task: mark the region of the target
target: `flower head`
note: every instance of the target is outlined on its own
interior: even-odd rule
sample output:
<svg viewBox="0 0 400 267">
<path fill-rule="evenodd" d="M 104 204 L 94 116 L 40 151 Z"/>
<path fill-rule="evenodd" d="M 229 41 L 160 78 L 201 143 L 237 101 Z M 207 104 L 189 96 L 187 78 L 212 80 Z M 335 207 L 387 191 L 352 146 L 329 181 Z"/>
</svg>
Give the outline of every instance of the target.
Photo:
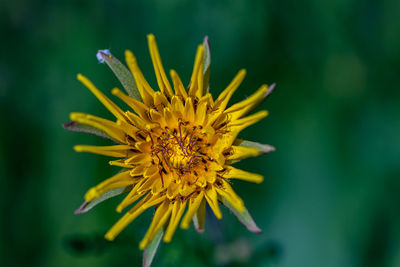
<svg viewBox="0 0 400 267">
<path fill-rule="evenodd" d="M 160 240 L 162 232 L 164 242 L 170 242 L 178 224 L 185 230 L 193 219 L 197 231 L 203 231 L 206 205 L 208 205 L 219 220 L 222 216 L 219 201 L 229 208 L 252 232 L 261 232 L 248 213 L 241 198 L 232 189 L 230 180 L 237 179 L 259 183 L 264 180 L 261 175 L 234 168 L 231 164 L 243 159 L 272 151 L 274 147 L 236 138 L 239 132 L 267 116 L 267 111 L 263 111 L 247 116 L 247 114 L 269 95 L 274 86 L 263 85 L 256 92 L 246 99 L 227 108 L 229 100 L 244 78 L 247 71 L 241 69 L 227 87 L 215 100 L 209 92 L 209 77 L 210 55 L 207 37 L 202 45 L 198 46 L 192 74 L 189 85 L 185 88 L 178 75 L 174 70 L 170 70 L 171 84 L 163 68 L 154 36 L 150 34 L 148 38 L 149 49 L 160 91 L 153 90 L 144 77 L 132 52 L 127 50 L 125 56 L 129 71 L 107 50 L 100 50 L 97 55 L 98 61 L 107 63 L 119 79 L 128 94 L 114 87 L 111 93 L 123 101 L 132 109 L 125 112 L 101 92 L 84 75 L 78 74 L 78 80 L 82 82 L 115 117 L 113 121 L 82 113 L 71 113 L 71 122 L 64 125 L 67 129 L 91 133 L 112 140 L 116 144 L 108 146 L 95 146 L 79 145 L 74 147 L 77 152 L 88 152 L 117 158 L 108 163 L 122 168 L 119 173 L 88 190 L 84 197 L 85 201 L 76 213 L 86 212 L 98 203 L 106 199 L 124 193 L 128 194 L 116 208 L 119 213 L 129 206 L 133 205 L 105 235 L 105 239 L 112 240 L 129 224 L 145 210 L 155 206 L 154 217 L 148 230 L 140 244 L 140 249 L 145 249 L 155 238 Z"/>
</svg>

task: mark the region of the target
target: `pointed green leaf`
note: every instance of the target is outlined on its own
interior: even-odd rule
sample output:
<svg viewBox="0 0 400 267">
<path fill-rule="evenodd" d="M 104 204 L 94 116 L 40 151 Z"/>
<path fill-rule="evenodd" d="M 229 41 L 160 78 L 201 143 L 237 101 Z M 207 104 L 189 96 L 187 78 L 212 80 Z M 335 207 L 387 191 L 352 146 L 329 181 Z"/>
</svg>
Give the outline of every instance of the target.
<svg viewBox="0 0 400 267">
<path fill-rule="evenodd" d="M 203 43 L 204 49 L 204 59 L 203 78 L 203 95 L 209 92 L 209 87 L 210 71 L 211 57 L 210 53 L 210 49 L 208 40 L 208 36 L 205 36 Z"/>
<path fill-rule="evenodd" d="M 219 195 L 219 198 L 223 205 L 227 207 L 238 219 L 248 230 L 254 233 L 260 234 L 262 231 L 256 224 L 249 213 L 245 207 L 245 210 L 241 212 L 236 209 L 231 205 L 229 201 L 226 200 L 223 196 Z"/>
<path fill-rule="evenodd" d="M 100 63 L 106 63 L 111 69 L 117 77 L 121 83 L 128 94 L 130 96 L 138 101 L 142 101 L 142 99 L 133 76 L 129 70 L 116 58 L 112 55 L 108 49 L 103 50 L 99 50 L 96 56 Z"/>
<path fill-rule="evenodd" d="M 164 234 L 164 228 L 162 227 L 156 234 L 152 241 L 151 242 L 146 248 L 143 253 L 143 259 L 142 266 L 145 267 L 150 267 L 155 255 L 157 251 L 161 240 Z"/>
<path fill-rule="evenodd" d="M 78 214 L 85 213 L 92 209 L 95 206 L 104 201 L 108 199 L 116 196 L 126 192 L 130 190 L 131 186 L 128 186 L 124 187 L 118 188 L 108 191 L 99 197 L 90 202 L 84 201 L 83 204 L 73 213 Z"/>
<path fill-rule="evenodd" d="M 240 146 L 254 148 L 258 149 L 260 153 L 265 153 L 263 154 L 269 153 L 275 151 L 275 147 L 271 146 L 272 145 L 263 144 L 251 141 L 240 139 L 236 139 L 234 143 L 235 145 L 239 145 Z"/>
<path fill-rule="evenodd" d="M 119 142 L 111 137 L 105 132 L 92 126 L 72 121 L 72 122 L 67 123 L 63 124 L 63 127 L 64 129 L 76 132 L 81 132 L 90 134 L 106 139 L 108 139 L 116 143 L 120 143 Z"/>
</svg>

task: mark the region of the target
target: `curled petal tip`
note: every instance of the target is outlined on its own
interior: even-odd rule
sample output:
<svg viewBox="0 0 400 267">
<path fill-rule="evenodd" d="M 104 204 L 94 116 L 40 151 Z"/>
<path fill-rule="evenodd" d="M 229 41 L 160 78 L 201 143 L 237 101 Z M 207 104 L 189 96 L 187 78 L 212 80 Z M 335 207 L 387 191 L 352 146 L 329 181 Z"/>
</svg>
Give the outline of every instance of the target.
<svg viewBox="0 0 400 267">
<path fill-rule="evenodd" d="M 264 150 L 260 151 L 264 154 L 265 154 L 276 151 L 276 148 L 274 146 L 268 145 L 264 145 L 265 149 L 264 147 Z"/>
<path fill-rule="evenodd" d="M 268 88 L 267 92 L 265 93 L 265 97 L 267 97 L 271 94 L 274 89 L 276 85 L 275 83 L 272 83 Z"/>
<path fill-rule="evenodd" d="M 102 49 L 104 50 L 99 50 L 96 55 L 96 57 L 100 64 L 101 63 L 105 63 L 104 55 L 105 56 L 111 56 L 110 50 L 108 49 Z"/>
<path fill-rule="evenodd" d="M 63 122 L 62 127 L 67 130 L 71 127 L 70 126 L 74 124 L 74 122 L 69 122 L 68 123 L 64 123 Z"/>
<path fill-rule="evenodd" d="M 247 229 L 251 232 L 257 234 L 261 234 L 262 232 L 262 230 L 260 228 L 256 227 L 257 228 L 253 228 Z"/>
<path fill-rule="evenodd" d="M 79 214 L 84 213 L 84 208 L 87 206 L 88 202 L 86 201 L 84 201 L 79 208 L 74 211 L 74 212 L 75 215 Z"/>
</svg>

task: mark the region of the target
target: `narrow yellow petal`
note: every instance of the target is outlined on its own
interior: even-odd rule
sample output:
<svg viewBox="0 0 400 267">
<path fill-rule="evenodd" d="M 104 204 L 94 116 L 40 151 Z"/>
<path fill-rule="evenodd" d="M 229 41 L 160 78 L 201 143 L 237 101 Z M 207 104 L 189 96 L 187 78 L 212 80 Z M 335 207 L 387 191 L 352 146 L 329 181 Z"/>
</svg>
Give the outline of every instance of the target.
<svg viewBox="0 0 400 267">
<path fill-rule="evenodd" d="M 129 171 L 125 171 L 117 174 L 107 179 L 94 187 L 90 188 L 87 192 L 84 197 L 87 202 L 90 202 L 104 194 L 104 193 L 113 189 L 133 184 L 137 181 L 131 176 L 130 177 Z"/>
<path fill-rule="evenodd" d="M 156 75 L 157 81 L 161 91 L 165 94 L 170 98 L 173 94 L 172 89 L 164 70 L 161 60 L 158 48 L 153 34 L 148 34 L 150 35 L 147 35 L 148 40 L 148 44 L 154 69 Z"/>
<path fill-rule="evenodd" d="M 239 118 L 245 115 L 257 106 L 265 97 L 268 90 L 268 86 L 266 85 L 262 85 L 256 92 L 246 99 L 233 105 L 226 110 L 225 113 L 229 113 L 231 117 L 232 120 Z"/>
<path fill-rule="evenodd" d="M 154 106 L 163 108 L 164 107 L 168 106 L 169 103 L 167 98 L 166 98 L 165 94 L 164 94 L 160 92 L 155 92 L 154 96 L 153 94 L 154 102 Z"/>
<path fill-rule="evenodd" d="M 117 223 L 114 224 L 105 235 L 105 238 L 110 241 L 114 240 L 117 235 L 128 225 L 136 218 L 142 213 L 146 210 L 142 207 L 145 202 L 151 197 L 151 194 L 148 194 L 140 200 L 134 207 L 120 218 Z"/>
<path fill-rule="evenodd" d="M 260 153 L 258 149 L 249 147 L 237 146 L 232 146 L 229 152 L 231 152 L 226 157 L 227 160 L 239 160 L 244 159 L 250 157 L 254 157 L 260 155 Z"/>
<path fill-rule="evenodd" d="M 210 186 L 205 192 L 205 197 L 210 207 L 217 218 L 220 219 L 222 218 L 222 214 L 220 208 L 219 209 L 218 197 L 215 189 L 214 186 Z"/>
<path fill-rule="evenodd" d="M 184 106 L 181 100 L 178 96 L 173 96 L 171 100 L 171 105 L 172 109 L 175 113 L 176 114 L 180 114 L 182 115 L 184 110 Z"/>
<path fill-rule="evenodd" d="M 144 77 L 137 63 L 136 57 L 134 55 L 130 50 L 126 50 L 125 53 L 125 59 L 130 70 L 134 77 L 139 91 L 145 104 L 149 106 L 152 104 L 152 97 L 154 93 L 154 91 L 150 86 Z"/>
<path fill-rule="evenodd" d="M 171 182 L 167 188 L 167 197 L 170 199 L 175 199 L 177 196 L 179 192 L 180 186 L 180 185 L 175 182 Z"/>
<path fill-rule="evenodd" d="M 203 67 L 204 69 L 204 60 L 201 60 L 201 63 L 198 70 L 197 82 L 198 84 L 196 92 L 196 97 L 201 98 L 203 94 L 204 90 L 203 84 L 204 82 Z"/>
<path fill-rule="evenodd" d="M 190 224 L 191 221 L 195 213 L 198 209 L 204 197 L 204 192 L 202 191 L 195 197 L 190 198 L 189 203 L 188 209 L 185 215 L 182 220 L 181 225 L 180 225 L 182 229 L 186 229 L 189 228 Z"/>
<path fill-rule="evenodd" d="M 154 236 L 158 231 L 159 229 L 165 225 L 170 216 L 172 210 L 172 206 L 169 201 L 165 201 L 157 208 L 150 226 L 144 237 L 140 243 L 139 246 L 141 250 L 145 249 L 154 237 Z"/>
<path fill-rule="evenodd" d="M 98 99 L 116 118 L 120 120 L 124 120 L 125 119 L 124 112 L 114 103 L 98 89 L 94 86 L 94 85 L 89 79 L 84 76 L 78 73 L 77 78 L 77 79 L 89 89 Z"/>
<path fill-rule="evenodd" d="M 234 208 L 241 212 L 245 210 L 245 207 L 243 201 L 234 191 L 230 184 L 223 179 L 220 179 L 221 185 L 215 187 L 218 194 L 222 196 L 228 201 L 231 203 Z"/>
<path fill-rule="evenodd" d="M 202 72 L 203 72 L 203 68 L 202 68 L 204 60 L 204 47 L 203 45 L 199 45 L 197 49 L 193 70 L 188 91 L 188 95 L 192 97 L 196 97 L 200 98 L 202 96 L 203 92 L 203 88 L 199 88 L 199 80 L 198 76 L 200 72 L 202 77 L 203 77 Z"/>
<path fill-rule="evenodd" d="M 142 184 L 140 188 L 138 188 L 138 192 L 146 192 L 150 190 L 153 186 L 155 182 L 161 178 L 158 173 L 159 172 L 156 172 L 150 177 L 145 180 Z"/>
<path fill-rule="evenodd" d="M 126 136 L 123 130 L 119 128 L 119 127 L 116 123 L 102 118 L 87 114 L 81 113 L 71 113 L 69 118 L 73 121 L 92 126 L 107 133 L 108 135 L 116 140 L 121 143 L 125 143 L 125 138 Z"/>
<path fill-rule="evenodd" d="M 192 98 L 190 98 L 190 97 L 186 99 L 185 104 L 184 115 L 186 119 L 187 120 L 193 122 L 195 118 L 195 113 Z"/>
<path fill-rule="evenodd" d="M 187 201 L 185 200 L 183 201 L 175 201 L 172 211 L 172 213 L 170 221 L 167 229 L 163 239 L 165 243 L 166 242 L 170 242 L 172 239 L 172 237 L 176 230 L 178 224 L 181 218 L 186 206 Z"/>
<path fill-rule="evenodd" d="M 125 161 L 127 163 L 131 163 L 131 162 L 135 164 L 143 164 L 147 162 L 150 162 L 151 158 L 149 154 L 143 153 L 131 153 L 129 157 L 128 155 L 127 158 Z"/>
<path fill-rule="evenodd" d="M 167 196 L 158 194 L 157 195 L 153 195 L 147 202 L 143 204 L 143 208 L 146 209 L 150 207 L 154 206 L 162 202 L 165 202 Z"/>
<path fill-rule="evenodd" d="M 172 79 L 175 91 L 175 94 L 181 96 L 185 99 L 189 96 L 188 95 L 182 82 L 180 78 L 175 70 L 171 69 L 170 72 L 171 79 Z"/>
<path fill-rule="evenodd" d="M 169 128 L 177 128 L 178 126 L 178 121 L 176 117 L 173 114 L 169 108 L 165 108 L 164 111 L 164 118 L 166 123 Z"/>
<path fill-rule="evenodd" d="M 156 126 L 155 124 L 151 122 L 151 118 L 147 115 L 147 112 L 144 112 L 144 118 L 140 117 L 133 113 L 129 111 L 127 111 L 126 114 L 129 121 L 131 123 L 136 127 L 143 130 L 148 130 Z"/>
<path fill-rule="evenodd" d="M 138 153 L 138 155 L 142 155 L 143 160 L 135 165 L 130 171 L 130 174 L 134 177 L 142 177 L 144 173 L 147 169 L 148 168 L 148 164 L 145 164 L 145 162 L 149 157 L 146 155 L 142 153 Z"/>
<path fill-rule="evenodd" d="M 159 112 L 154 109 L 150 109 L 150 117 L 153 122 L 158 123 L 165 123 L 164 117 Z"/>
<path fill-rule="evenodd" d="M 241 131 L 247 127 L 256 123 L 267 116 L 269 111 L 263 110 L 249 116 L 236 120 L 229 124 L 229 126 L 232 132 L 236 132 Z"/>
<path fill-rule="evenodd" d="M 81 145 L 77 145 L 73 147 L 76 152 L 87 152 L 102 155 L 114 157 L 126 157 L 129 151 L 132 147 L 127 145 L 123 145 L 105 146 L 97 146 Z"/>
<path fill-rule="evenodd" d="M 140 129 L 140 128 L 135 126 L 130 123 L 128 123 L 124 121 L 117 121 L 117 125 L 127 134 L 135 140 L 137 139 L 136 133 L 141 130 Z"/>
<path fill-rule="evenodd" d="M 253 173 L 238 169 L 231 166 L 225 166 L 225 170 L 222 174 L 221 177 L 231 179 L 238 179 L 251 182 L 260 183 L 264 180 L 263 176 L 258 174 Z"/>
<path fill-rule="evenodd" d="M 122 100 L 136 112 L 140 117 L 144 119 L 148 119 L 148 106 L 147 106 L 141 102 L 134 99 L 125 94 L 120 90 L 118 88 L 114 88 L 112 91 L 112 94 L 117 96 L 118 97 Z"/>
<path fill-rule="evenodd" d="M 218 97 L 215 101 L 215 102 L 213 106 L 213 111 L 210 115 L 208 119 L 208 125 L 210 125 L 222 114 L 226 107 L 231 97 L 236 90 L 240 85 L 244 78 L 246 74 L 246 70 L 242 68 L 235 77 L 227 87 Z"/>
<path fill-rule="evenodd" d="M 140 198 L 143 194 L 137 193 L 137 189 L 140 187 L 144 180 L 142 179 L 136 184 L 135 185 L 125 198 L 123 199 L 121 203 L 117 206 L 116 211 L 120 213 L 125 208 Z"/>
<path fill-rule="evenodd" d="M 117 166 L 125 168 L 131 168 L 135 166 L 132 164 L 127 163 L 123 162 L 126 160 L 122 159 L 118 159 L 120 160 L 113 160 L 108 162 L 109 164 L 109 165 L 113 166 Z"/>
<path fill-rule="evenodd" d="M 246 74 L 246 70 L 242 68 L 227 87 L 219 96 L 216 100 L 215 103 L 215 108 L 217 108 L 222 111 L 224 110 L 234 92 L 235 92 L 242 82 Z"/>
<path fill-rule="evenodd" d="M 199 125 L 203 125 L 203 124 L 205 121 L 206 117 L 207 105 L 208 103 L 204 101 L 200 102 L 199 102 L 198 106 L 197 104 L 196 115 L 196 121 Z"/>
</svg>

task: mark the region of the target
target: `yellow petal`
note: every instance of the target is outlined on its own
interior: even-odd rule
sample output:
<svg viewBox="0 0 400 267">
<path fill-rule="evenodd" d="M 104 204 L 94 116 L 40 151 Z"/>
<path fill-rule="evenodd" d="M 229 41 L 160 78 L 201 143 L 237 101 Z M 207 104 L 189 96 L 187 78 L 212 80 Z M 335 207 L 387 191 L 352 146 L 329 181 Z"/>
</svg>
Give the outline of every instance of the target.
<svg viewBox="0 0 400 267">
<path fill-rule="evenodd" d="M 246 114 L 258 105 L 265 97 L 268 90 L 268 86 L 266 85 L 262 85 L 259 90 L 246 99 L 233 105 L 226 110 L 225 113 L 229 113 L 231 117 L 232 120 L 234 120 L 241 117 Z"/>
<path fill-rule="evenodd" d="M 193 104 L 192 99 L 190 97 L 186 99 L 184 112 L 186 120 L 193 122 L 195 117 L 195 113 Z"/>
<path fill-rule="evenodd" d="M 215 187 L 218 194 L 222 196 L 228 201 L 229 201 L 234 208 L 241 212 L 245 210 L 245 207 L 242 199 L 235 193 L 233 189 L 229 183 L 222 179 L 218 180 L 220 181 L 221 185 Z"/>
<path fill-rule="evenodd" d="M 206 117 L 207 105 L 208 103 L 204 101 L 202 102 L 201 102 L 197 105 L 196 114 L 196 123 L 200 125 L 203 125 L 204 122 Z"/>
<path fill-rule="evenodd" d="M 241 69 L 234 78 L 224 91 L 218 97 L 215 102 L 215 108 L 219 109 L 219 110 L 223 111 L 227 105 L 231 97 L 240 85 L 244 78 L 246 74 L 246 70 L 245 69 Z"/>
<path fill-rule="evenodd" d="M 205 197 L 210 207 L 214 213 L 217 218 L 220 219 L 222 218 L 222 214 L 220 209 L 219 207 L 217 194 L 215 189 L 214 186 L 211 185 L 205 192 Z"/>
<path fill-rule="evenodd" d="M 94 85 L 89 79 L 84 76 L 80 74 L 78 74 L 76 78 L 89 89 L 98 99 L 116 118 L 120 120 L 124 120 L 125 119 L 124 112 L 114 103 L 98 89 L 94 86 Z"/>
<path fill-rule="evenodd" d="M 204 52 L 204 47 L 203 45 L 199 45 L 197 49 L 195 60 L 195 61 L 192 74 L 188 91 L 188 95 L 192 97 L 196 97 L 200 98 L 201 97 L 203 93 L 203 88 L 201 87 L 200 89 L 199 84 L 199 79 L 200 81 L 199 73 L 201 76 L 201 86 L 202 86 L 203 80 L 203 72 Z"/>
<path fill-rule="evenodd" d="M 143 204 L 151 197 L 151 194 L 148 194 L 140 200 L 134 207 L 118 220 L 118 222 L 113 225 L 105 235 L 105 238 L 110 241 L 114 240 L 117 235 L 128 225 L 136 218 L 142 213 L 146 210 L 143 208 Z"/>
<path fill-rule="evenodd" d="M 231 166 L 225 166 L 225 170 L 222 174 L 221 177 L 225 178 L 234 179 L 238 179 L 251 182 L 260 183 L 264 180 L 263 176 L 258 174 L 253 173 L 238 169 Z"/>
<path fill-rule="evenodd" d="M 148 119 L 148 107 L 144 104 L 143 103 L 132 98 L 125 94 L 120 90 L 118 88 L 115 88 L 112 90 L 112 94 L 117 96 L 118 97 L 122 100 L 136 112 L 140 117 L 144 119 Z"/>
<path fill-rule="evenodd" d="M 129 151 L 132 147 L 127 145 L 123 145 L 105 146 L 97 146 L 81 145 L 77 145 L 73 147 L 76 152 L 87 152 L 102 155 L 114 157 L 126 157 Z"/>
<path fill-rule="evenodd" d="M 260 155 L 260 153 L 258 149 L 249 147 L 237 146 L 232 146 L 229 152 L 230 152 L 229 155 L 227 155 L 226 159 L 229 160 L 239 160 L 244 159 L 250 157 L 254 157 Z"/>
<path fill-rule="evenodd" d="M 260 111 L 252 115 L 236 120 L 229 124 L 229 126 L 232 132 L 239 132 L 251 125 L 255 124 L 256 123 L 267 116 L 268 115 L 268 111 L 262 110 L 264 111 Z"/>
<path fill-rule="evenodd" d="M 136 139 L 137 139 L 136 133 L 141 129 L 131 124 L 124 121 L 117 121 L 117 125 L 127 134 L 135 140 Z"/>
<path fill-rule="evenodd" d="M 131 176 L 130 177 L 129 171 L 125 171 L 117 174 L 107 179 L 94 187 L 90 188 L 87 192 L 84 197 L 87 202 L 90 202 L 104 194 L 104 193 L 113 189 L 125 186 L 132 184 L 133 184 L 137 181 Z"/>
<path fill-rule="evenodd" d="M 183 201 L 175 201 L 175 203 L 173 205 L 171 217 L 168 227 L 163 238 L 164 242 L 170 242 L 180 220 L 185 209 L 187 201 L 185 200 Z"/>
<path fill-rule="evenodd" d="M 184 87 L 180 78 L 176 72 L 176 71 L 171 69 L 170 71 L 170 75 L 172 79 L 174 85 L 175 93 L 176 95 L 181 96 L 185 99 L 189 96 L 188 95 Z"/>
<path fill-rule="evenodd" d="M 153 97 L 154 91 L 149 85 L 143 75 L 137 63 L 137 61 L 135 57 L 131 51 L 127 50 L 125 52 L 125 58 L 128 66 L 135 79 L 138 89 L 141 95 L 143 100 L 146 105 L 151 106 L 153 102 L 152 95 Z"/>
<path fill-rule="evenodd" d="M 153 34 L 150 34 L 147 36 L 148 40 L 148 44 L 155 73 L 160 90 L 170 98 L 173 94 L 172 89 L 164 70 L 159 53 L 155 38 Z"/>
<path fill-rule="evenodd" d="M 109 136 L 122 143 L 125 143 L 125 136 L 126 136 L 124 132 L 116 123 L 102 118 L 87 114 L 81 113 L 71 113 L 69 118 L 73 121 L 92 126 L 107 133 Z"/>
<path fill-rule="evenodd" d="M 204 197 L 204 193 L 202 190 L 198 195 L 189 199 L 189 205 L 188 210 L 185 215 L 183 219 L 182 218 L 181 227 L 182 229 L 186 229 L 189 228 L 190 224 L 191 221 L 195 213 L 199 207 Z"/>
<path fill-rule="evenodd" d="M 162 226 L 164 226 L 169 218 L 172 210 L 172 206 L 169 201 L 165 201 L 157 208 L 153 218 L 150 226 L 139 246 L 141 250 L 145 249 L 154 237 L 154 236 Z"/>
<path fill-rule="evenodd" d="M 178 123 L 177 119 L 170 110 L 169 108 L 165 108 L 164 111 L 164 115 L 165 121 L 168 127 L 171 128 L 176 128 L 178 127 Z"/>
<path fill-rule="evenodd" d="M 182 114 L 184 110 L 184 106 L 181 100 L 178 96 L 173 96 L 171 100 L 171 104 L 172 110 L 181 114 Z"/>
<path fill-rule="evenodd" d="M 119 205 L 117 206 L 116 211 L 120 213 L 125 208 L 140 198 L 143 194 L 138 193 L 137 191 L 139 187 L 143 184 L 144 179 L 141 179 L 132 189 Z"/>
</svg>

